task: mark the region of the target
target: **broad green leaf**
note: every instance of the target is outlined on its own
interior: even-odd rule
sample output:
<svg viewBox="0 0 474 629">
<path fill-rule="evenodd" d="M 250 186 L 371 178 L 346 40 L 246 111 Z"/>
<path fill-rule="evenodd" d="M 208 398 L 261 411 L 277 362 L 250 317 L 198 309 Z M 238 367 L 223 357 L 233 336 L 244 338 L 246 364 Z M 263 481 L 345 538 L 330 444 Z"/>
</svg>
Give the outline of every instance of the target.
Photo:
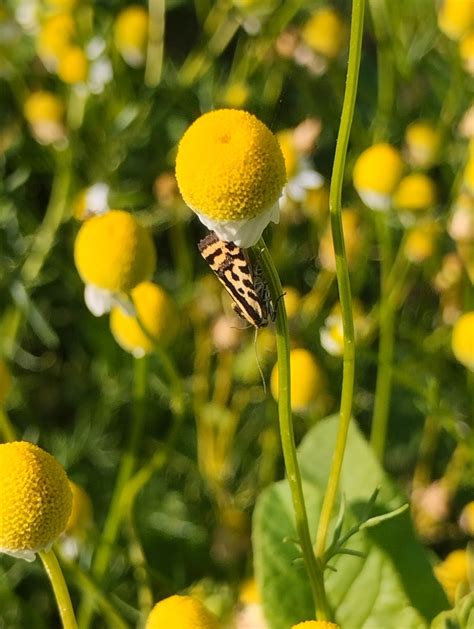
<svg viewBox="0 0 474 629">
<path fill-rule="evenodd" d="M 337 572 L 326 571 L 326 590 L 338 622 L 345 629 L 426 629 L 434 617 L 448 606 L 442 589 L 434 577 L 426 552 L 416 539 L 408 513 L 404 512 L 392 519 L 358 533 L 348 542 L 348 547 L 365 553 L 365 559 L 352 556 L 339 555 L 330 562 Z M 291 498 L 287 482 L 283 481 L 268 488 L 259 498 L 255 512 L 253 534 L 256 576 L 261 588 L 264 608 L 271 629 L 288 629 L 296 622 L 314 618 L 313 603 L 303 564 L 294 562 L 299 556 L 298 547 L 283 540 L 296 538 Z M 344 531 L 358 521 L 375 487 L 380 487 L 376 513 L 381 514 L 396 508 L 406 501 L 384 474 L 363 437 L 354 425 L 350 429 L 345 460 L 341 477 L 341 488 L 347 503 Z M 336 436 L 338 418 L 332 417 L 321 422 L 309 432 L 298 450 L 310 523 L 310 531 L 314 534 Z"/>
</svg>

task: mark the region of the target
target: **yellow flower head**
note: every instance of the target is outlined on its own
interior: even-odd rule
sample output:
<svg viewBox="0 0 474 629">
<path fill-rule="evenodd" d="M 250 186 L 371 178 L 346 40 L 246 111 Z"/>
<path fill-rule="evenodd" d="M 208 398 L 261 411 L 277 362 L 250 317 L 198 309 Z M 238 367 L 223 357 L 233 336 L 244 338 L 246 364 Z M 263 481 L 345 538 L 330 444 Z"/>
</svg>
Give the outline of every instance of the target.
<svg viewBox="0 0 474 629">
<path fill-rule="evenodd" d="M 331 622 L 325 621 L 316 621 L 312 620 L 310 621 L 306 621 L 296 624 L 298 625 L 293 625 L 291 629 L 340 629 L 339 625 Z"/>
<path fill-rule="evenodd" d="M 474 6 L 471 0 L 443 0 L 441 7 L 438 14 L 438 25 L 441 31 L 449 38 L 455 40 L 459 40 L 463 35 L 474 27 Z"/>
<path fill-rule="evenodd" d="M 170 629 L 174 628 L 185 629 L 218 629 L 219 625 L 216 617 L 208 611 L 198 599 L 188 596 L 182 596 L 174 595 L 163 600 L 156 604 L 149 615 L 147 620 L 145 629 Z"/>
<path fill-rule="evenodd" d="M 381 143 L 370 147 L 360 154 L 354 166 L 353 175 L 354 186 L 364 203 L 371 209 L 385 211 L 389 209 L 391 196 L 402 175 L 403 169 L 403 163 L 399 151 L 389 144 Z"/>
<path fill-rule="evenodd" d="M 7 399 L 12 387 L 12 379 L 9 368 L 6 363 L 2 360 L 0 360 L 0 407 L 4 404 Z"/>
<path fill-rule="evenodd" d="M 32 561 L 35 553 L 49 548 L 65 528 L 71 511 L 72 495 L 65 471 L 55 458 L 34 444 L 20 441 L 0 444 L 0 552 Z"/>
<path fill-rule="evenodd" d="M 346 32 L 344 23 L 336 10 L 331 7 L 322 7 L 315 12 L 306 23 L 303 28 L 301 35 L 306 44 L 316 52 L 330 59 L 337 57 L 344 43 Z"/>
<path fill-rule="evenodd" d="M 420 120 L 412 122 L 407 128 L 405 134 L 405 139 L 407 158 L 410 164 L 415 167 L 424 168 L 430 168 L 436 161 L 439 153 L 441 137 L 439 132 L 431 123 Z"/>
<path fill-rule="evenodd" d="M 63 138 L 65 133 L 63 124 L 64 108 L 63 104 L 59 98 L 52 93 L 47 91 L 37 91 L 28 96 L 24 104 L 24 115 L 29 124 L 32 131 L 38 141 L 44 144 L 49 144 Z"/>
<path fill-rule="evenodd" d="M 469 581 L 468 577 L 469 571 L 469 563 L 468 554 L 466 550 L 461 549 L 450 552 L 445 559 L 434 568 L 435 575 L 443 587 L 449 600 L 454 603 L 458 589 L 468 591 L 469 585 Z"/>
<path fill-rule="evenodd" d="M 93 509 L 91 499 L 83 488 L 70 480 L 70 487 L 72 494 L 72 509 L 66 525 L 65 532 L 68 535 L 83 535 L 86 530 L 91 526 L 93 519 Z"/>
<path fill-rule="evenodd" d="M 76 31 L 76 27 L 72 16 L 68 13 L 59 13 L 52 15 L 45 20 L 41 27 L 36 44 L 38 54 L 45 64 L 50 70 L 56 70 L 58 61 L 63 53 L 71 44 Z"/>
<path fill-rule="evenodd" d="M 454 355 L 458 361 L 472 371 L 474 371 L 474 311 L 470 311 L 460 316 L 453 327 L 451 343 Z"/>
<path fill-rule="evenodd" d="M 263 230 L 270 220 L 279 221 L 278 199 L 286 179 L 284 158 L 276 138 L 264 124 L 248 112 L 231 109 L 221 109 L 204 114 L 189 127 L 180 141 L 176 162 L 176 176 L 183 199 L 198 215 L 200 219 L 209 229 L 214 230 L 222 240 L 235 242 L 240 246 L 247 247 L 256 243 Z"/>
<path fill-rule="evenodd" d="M 474 28 L 471 32 L 464 36 L 460 42 L 459 47 L 460 56 L 465 69 L 470 75 L 474 75 Z"/>
<path fill-rule="evenodd" d="M 437 190 L 434 181 L 429 177 L 422 173 L 411 173 L 401 179 L 393 197 L 393 205 L 397 210 L 413 212 L 421 212 L 431 209 L 436 205 L 437 199 Z"/>
<path fill-rule="evenodd" d="M 142 330 L 136 316 L 128 314 L 118 306 L 112 308 L 110 316 L 110 325 L 113 336 L 119 345 L 125 350 L 132 353 L 136 357 L 141 357 L 147 353 L 152 352 L 154 348 L 154 341 L 165 344 L 171 341 L 176 331 L 176 320 L 173 306 L 167 293 L 159 286 L 150 282 L 141 282 L 130 293 L 141 324 L 147 333 Z"/>
<path fill-rule="evenodd" d="M 138 67 L 144 64 L 146 54 L 146 50 L 148 38 L 148 14 L 145 8 L 140 5 L 131 5 L 121 11 L 117 17 L 115 22 L 114 31 L 115 44 L 120 53 L 127 64 L 133 67 Z"/>
<path fill-rule="evenodd" d="M 247 579 L 242 583 L 239 594 L 239 602 L 246 604 L 250 604 L 261 603 L 261 596 L 255 579 L 256 578 L 252 577 Z"/>
<path fill-rule="evenodd" d="M 407 236 L 404 247 L 404 254 L 408 260 L 414 264 L 420 264 L 433 255 L 436 243 L 436 238 L 438 234 L 438 226 L 434 221 L 428 220 L 418 224 L 410 230 Z"/>
<path fill-rule="evenodd" d="M 83 281 L 94 286 L 117 293 L 129 291 L 142 281 L 151 276 L 155 269 L 156 257 L 153 242 L 148 232 L 130 213 L 120 210 L 112 210 L 103 215 L 93 217 L 82 224 L 75 241 L 74 254 L 76 267 Z"/>
<path fill-rule="evenodd" d="M 307 409 L 325 389 L 324 376 L 321 368 L 311 353 L 305 349 L 301 348 L 291 350 L 290 355 L 291 383 L 291 405 L 293 411 L 303 411 Z M 275 400 L 278 400 L 278 388 L 279 384 L 278 367 L 278 362 L 274 367 L 271 374 L 271 391 Z"/>
<path fill-rule="evenodd" d="M 84 51 L 79 46 L 70 46 L 64 50 L 59 60 L 57 71 L 57 73 L 60 79 L 69 84 L 76 84 L 86 82 L 88 71 L 88 61 Z"/>
</svg>

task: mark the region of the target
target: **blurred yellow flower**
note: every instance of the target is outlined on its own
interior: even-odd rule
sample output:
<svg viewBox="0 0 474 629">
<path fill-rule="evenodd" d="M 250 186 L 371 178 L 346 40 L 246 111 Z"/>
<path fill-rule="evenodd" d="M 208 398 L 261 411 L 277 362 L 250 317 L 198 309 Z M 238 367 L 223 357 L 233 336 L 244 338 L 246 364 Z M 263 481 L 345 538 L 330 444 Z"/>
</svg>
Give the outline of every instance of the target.
<svg viewBox="0 0 474 629">
<path fill-rule="evenodd" d="M 334 305 L 324 323 L 324 326 L 320 328 L 320 339 L 322 347 L 330 354 L 334 356 L 342 356 L 344 348 L 343 324 L 341 307 L 339 302 Z M 355 298 L 352 303 L 353 309 L 353 316 L 355 339 L 357 343 L 366 333 L 367 329 L 367 317 L 361 302 Z"/>
<path fill-rule="evenodd" d="M 461 596 L 469 591 L 469 560 L 467 551 L 463 549 L 450 552 L 444 560 L 434 567 L 434 571 L 437 578 L 443 587 L 450 602 L 454 604 L 458 591 Z"/>
<path fill-rule="evenodd" d="M 438 15 L 438 25 L 441 31 L 449 38 L 455 40 L 459 40 L 465 33 L 474 28 L 474 5 L 471 0 L 443 0 Z"/>
<path fill-rule="evenodd" d="M 401 178 L 403 170 L 403 163 L 399 151 L 389 144 L 382 143 L 371 146 L 361 153 L 356 161 L 353 172 L 353 181 L 356 189 L 363 202 L 370 208 L 374 210 L 385 211 L 389 209 L 391 202 L 391 196 Z"/>
<path fill-rule="evenodd" d="M 420 264 L 433 255 L 435 249 L 436 239 L 438 232 L 438 226 L 434 221 L 426 220 L 411 228 L 408 232 L 404 246 L 404 254 L 408 260 L 414 264 Z"/>
<path fill-rule="evenodd" d="M 111 302 L 99 303 L 106 293 L 127 293 L 141 282 L 147 279 L 153 274 L 156 263 L 156 256 L 153 241 L 147 230 L 139 224 L 133 215 L 123 210 L 112 210 L 102 215 L 92 217 L 83 223 L 76 237 L 74 248 L 74 255 L 76 267 L 86 286 L 86 302 L 94 315 L 102 314 L 110 309 Z M 94 301 L 97 296 L 98 302 L 95 309 Z"/>
<path fill-rule="evenodd" d="M 57 73 L 60 79 L 69 84 L 76 84 L 86 82 L 88 71 L 88 61 L 84 51 L 79 46 L 70 46 L 64 50 L 59 60 L 57 69 Z"/>
<path fill-rule="evenodd" d="M 72 509 L 66 525 L 65 532 L 67 535 L 82 536 L 87 529 L 91 526 L 93 519 L 93 509 L 90 497 L 82 487 L 71 481 L 69 481 L 72 494 Z"/>
<path fill-rule="evenodd" d="M 464 36 L 460 42 L 459 47 L 460 55 L 463 65 L 465 69 L 470 75 L 474 75 L 474 30 L 473 30 Z"/>
<path fill-rule="evenodd" d="M 242 82 L 235 81 L 226 86 L 222 98 L 223 103 L 228 107 L 233 108 L 242 108 L 246 103 L 249 97 L 250 93 L 250 88 L 246 83 Z"/>
<path fill-rule="evenodd" d="M 42 25 L 38 35 L 36 46 L 38 54 L 49 71 L 56 71 L 61 56 L 65 50 L 71 46 L 76 30 L 74 19 L 69 13 L 57 13 L 46 18 Z"/>
<path fill-rule="evenodd" d="M 110 314 L 110 327 L 113 335 L 118 344 L 126 351 L 130 352 L 136 357 L 141 357 L 153 351 L 155 343 L 168 344 L 173 338 L 176 331 L 176 314 L 169 296 L 161 287 L 151 282 L 142 282 L 132 289 L 131 296 L 137 315 L 128 314 L 118 306 L 113 307 Z M 138 316 L 140 323 L 136 321 Z"/>
<path fill-rule="evenodd" d="M 412 166 L 418 168 L 428 168 L 436 163 L 439 153 L 441 137 L 439 132 L 433 124 L 420 120 L 412 122 L 407 128 L 405 134 L 405 140 L 407 159 Z"/>
<path fill-rule="evenodd" d="M 115 45 L 126 63 L 132 67 L 139 67 L 144 64 L 146 56 L 146 50 L 148 38 L 148 14 L 145 8 L 140 5 L 130 5 L 121 11 L 115 20 L 114 33 Z"/>
<path fill-rule="evenodd" d="M 292 129 L 285 129 L 277 132 L 276 137 L 283 155 L 285 163 L 286 176 L 287 180 L 294 176 L 297 170 L 298 156 L 294 142 Z"/>
<path fill-rule="evenodd" d="M 292 410 L 298 412 L 306 410 L 317 398 L 325 389 L 325 380 L 323 372 L 316 360 L 310 352 L 303 348 L 291 349 L 290 356 L 291 382 L 291 404 Z M 271 391 L 275 400 L 278 400 L 278 388 L 279 384 L 278 369 L 278 362 L 274 367 L 271 374 Z"/>
<path fill-rule="evenodd" d="M 217 618 L 207 610 L 204 606 L 198 599 L 188 596 L 182 596 L 174 595 L 163 600 L 156 604 L 148 616 L 145 629 L 170 629 L 174 628 L 185 629 L 218 629 L 219 625 Z"/>
<path fill-rule="evenodd" d="M 457 360 L 473 372 L 474 370 L 474 310 L 461 315 L 457 320 L 453 326 L 451 344 L 453 353 Z"/>
<path fill-rule="evenodd" d="M 464 186 L 471 195 L 474 196 L 474 140 L 471 140 L 471 145 L 469 158 L 466 165 L 464 172 L 463 179 Z"/>
<path fill-rule="evenodd" d="M 77 194 L 73 202 L 73 216 L 78 220 L 82 221 L 92 217 L 93 216 L 103 214 L 109 210 L 108 200 L 109 190 L 109 186 L 101 181 L 89 187 L 82 190 Z"/>
<path fill-rule="evenodd" d="M 338 13 L 334 8 L 327 6 L 316 10 L 303 27 L 301 34 L 303 41 L 316 52 L 330 59 L 335 58 L 339 53 L 345 41 L 346 31 L 344 23 Z"/>
<path fill-rule="evenodd" d="M 36 139 L 41 143 L 48 144 L 55 142 L 63 138 L 65 134 L 63 122 L 64 110 L 64 106 L 62 102 L 57 96 L 50 92 L 46 91 L 37 91 L 29 95 L 25 101 L 24 106 L 24 114 Z"/>
<path fill-rule="evenodd" d="M 299 314 L 301 306 L 301 295 L 297 289 L 291 286 L 284 286 L 283 291 L 285 306 L 288 319 L 290 320 L 294 318 Z"/>
<path fill-rule="evenodd" d="M 72 495 L 65 471 L 55 458 L 37 446 L 27 442 L 12 442 L 0 445 L 0 552 L 30 561 L 34 560 L 36 551 L 48 550 L 66 526 L 71 511 Z"/>
<path fill-rule="evenodd" d="M 393 195 L 393 206 L 398 210 L 405 212 L 419 213 L 433 208 L 437 202 L 437 190 L 434 181 L 428 176 L 422 173 L 411 173 L 401 179 Z"/>
<path fill-rule="evenodd" d="M 331 622 L 325 621 L 316 621 L 312 620 L 310 621 L 306 621 L 296 624 L 298 625 L 293 625 L 291 629 L 340 629 L 339 625 Z"/>
<path fill-rule="evenodd" d="M 189 127 L 180 141 L 176 162 L 176 176 L 183 199 L 197 214 L 206 227 L 216 232 L 220 239 L 234 242 L 240 246 L 249 247 L 256 243 L 267 224 L 272 220 L 278 223 L 279 215 L 278 200 L 286 179 L 284 159 L 276 138 L 265 125 L 254 116 L 242 110 L 222 109 L 204 114 Z"/>
<path fill-rule="evenodd" d="M 460 515 L 459 522 L 460 527 L 468 536 L 474 537 L 474 500 L 464 506 Z"/>
<path fill-rule="evenodd" d="M 0 407 L 4 405 L 9 395 L 12 388 L 13 383 L 11 374 L 9 369 L 5 361 L 0 359 Z"/>
</svg>

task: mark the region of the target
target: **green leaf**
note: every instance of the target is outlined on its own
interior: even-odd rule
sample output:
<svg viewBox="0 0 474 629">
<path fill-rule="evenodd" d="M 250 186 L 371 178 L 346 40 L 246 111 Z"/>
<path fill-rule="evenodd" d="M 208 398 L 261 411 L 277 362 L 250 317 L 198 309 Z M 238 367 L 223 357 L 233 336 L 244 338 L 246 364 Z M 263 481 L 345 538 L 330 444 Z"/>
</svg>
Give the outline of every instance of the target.
<svg viewBox="0 0 474 629">
<path fill-rule="evenodd" d="M 443 590 L 435 578 L 426 552 L 415 536 L 408 511 L 358 533 L 348 541 L 350 548 L 365 554 L 365 559 L 347 555 L 337 555 L 330 560 L 337 572 L 327 571 L 325 577 L 327 593 L 338 623 L 345 629 L 426 629 L 435 616 L 448 606 Z M 287 629 L 299 621 L 315 618 L 312 599 L 303 565 L 294 566 L 294 561 L 299 555 L 298 549 L 283 542 L 284 537 L 296 537 L 290 492 L 286 480 L 268 487 L 258 500 L 254 516 L 253 536 L 256 577 L 261 589 L 265 613 L 271 629 Z M 375 487 L 380 487 L 375 516 L 399 508 L 407 500 L 384 473 L 365 440 L 353 424 L 349 432 L 346 454 L 341 477 L 341 489 L 347 502 L 345 530 L 356 524 L 362 516 Z M 318 517 L 335 442 L 337 427 L 337 417 L 331 417 L 322 421 L 309 432 L 298 449 L 311 532 L 315 534 Z"/>
</svg>

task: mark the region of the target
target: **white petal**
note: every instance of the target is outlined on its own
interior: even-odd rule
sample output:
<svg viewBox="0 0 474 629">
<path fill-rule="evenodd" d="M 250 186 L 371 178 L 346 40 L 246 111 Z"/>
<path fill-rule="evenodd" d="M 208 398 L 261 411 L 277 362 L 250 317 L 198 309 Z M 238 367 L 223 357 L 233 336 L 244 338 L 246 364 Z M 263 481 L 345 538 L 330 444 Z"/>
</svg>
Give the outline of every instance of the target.
<svg viewBox="0 0 474 629">
<path fill-rule="evenodd" d="M 384 212 L 389 210 L 391 205 L 391 198 L 389 195 L 376 192 L 370 190 L 358 189 L 358 193 L 364 203 L 371 209 L 377 211 L 382 211 Z"/>
<path fill-rule="evenodd" d="M 296 177 L 299 184 L 303 187 L 308 190 L 319 189 L 323 185 L 324 181 L 324 177 L 319 173 L 313 169 L 305 168 L 298 173 Z"/>
<path fill-rule="evenodd" d="M 103 214 L 107 212 L 109 208 L 108 201 L 109 187 L 106 183 L 100 182 L 102 183 L 96 183 L 87 190 L 85 198 L 86 206 L 88 212 L 97 215 Z"/>
<path fill-rule="evenodd" d="M 295 177 L 288 181 L 287 185 L 285 187 L 285 194 L 291 199 L 296 202 L 303 202 L 306 196 L 306 191 L 304 187 L 300 183 L 297 177 Z"/>
<path fill-rule="evenodd" d="M 251 247 L 257 243 L 267 225 L 271 222 L 279 223 L 279 203 L 277 203 L 253 218 L 233 221 L 218 221 L 211 219 L 207 216 L 196 212 L 201 222 L 210 230 L 214 231 L 219 239 L 228 242 L 233 242 L 238 246 L 245 248 Z"/>
<path fill-rule="evenodd" d="M 86 305 L 91 313 L 95 316 L 101 316 L 106 313 L 109 312 L 113 303 L 112 293 L 107 290 L 99 288 L 91 284 L 86 284 L 84 292 L 84 298 Z"/>
<path fill-rule="evenodd" d="M 136 311 L 135 307 L 133 303 L 126 295 L 117 293 L 115 294 L 111 294 L 111 306 L 115 306 L 120 308 L 125 315 L 132 316 L 136 316 Z"/>
<path fill-rule="evenodd" d="M 341 356 L 343 352 L 343 347 L 340 343 L 335 340 L 330 330 L 326 328 L 321 328 L 320 333 L 320 338 L 321 346 L 330 354 L 334 356 Z"/>
<path fill-rule="evenodd" d="M 32 562 L 36 559 L 36 555 L 35 551 L 29 550 L 20 550 L 16 551 L 3 548 L 0 548 L 0 554 L 2 553 L 10 556 L 16 558 L 22 559 L 28 562 Z"/>
</svg>

